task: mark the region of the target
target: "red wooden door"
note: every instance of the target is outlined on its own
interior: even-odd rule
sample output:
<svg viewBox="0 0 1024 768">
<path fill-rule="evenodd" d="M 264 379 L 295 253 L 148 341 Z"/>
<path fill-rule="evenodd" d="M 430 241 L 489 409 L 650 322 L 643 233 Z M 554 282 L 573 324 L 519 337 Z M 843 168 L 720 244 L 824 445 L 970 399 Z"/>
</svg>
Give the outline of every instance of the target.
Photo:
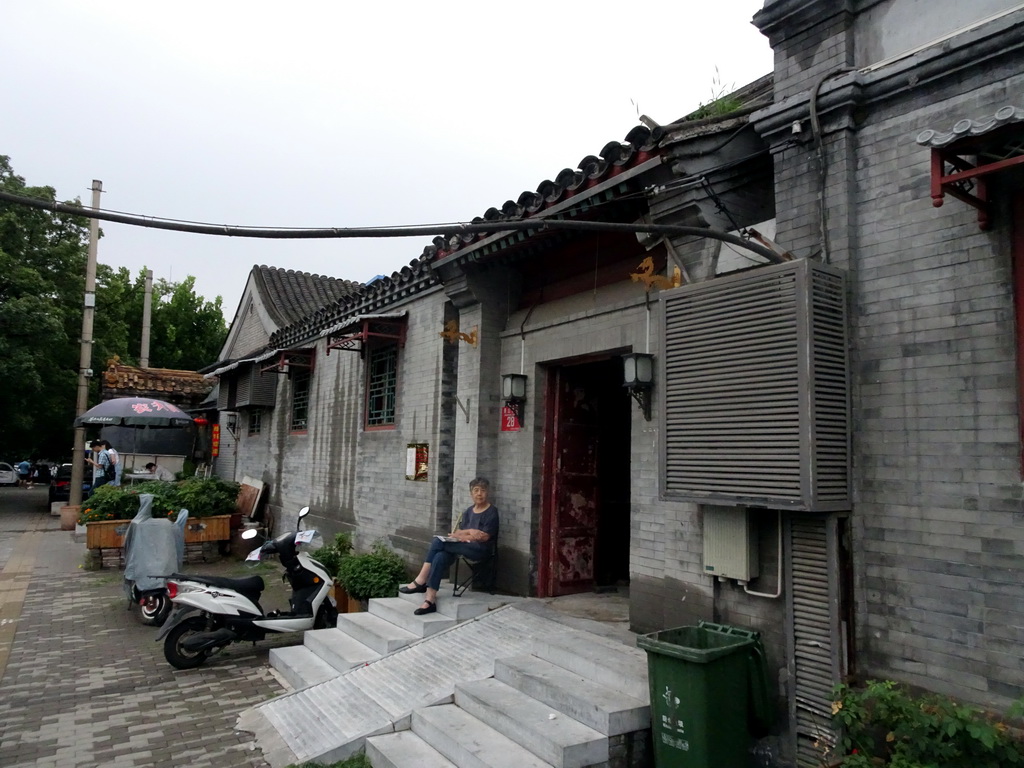
<svg viewBox="0 0 1024 768">
<path fill-rule="evenodd" d="M 554 596 L 591 590 L 594 585 L 594 565 L 598 524 L 598 400 L 580 375 L 571 368 L 560 368 L 556 373 L 553 419 L 551 426 L 552 450 L 548 453 L 550 485 L 548 512 L 548 594 Z"/>
</svg>

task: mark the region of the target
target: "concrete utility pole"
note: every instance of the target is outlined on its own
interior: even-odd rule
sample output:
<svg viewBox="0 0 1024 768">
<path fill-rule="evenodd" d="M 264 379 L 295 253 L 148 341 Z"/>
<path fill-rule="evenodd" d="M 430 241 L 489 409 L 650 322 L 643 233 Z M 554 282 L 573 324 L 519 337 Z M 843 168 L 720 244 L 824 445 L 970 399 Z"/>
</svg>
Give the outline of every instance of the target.
<svg viewBox="0 0 1024 768">
<path fill-rule="evenodd" d="M 140 358 L 140 368 L 149 368 L 149 357 L 151 326 L 151 310 L 153 286 L 153 274 L 152 270 L 147 270 L 145 276 L 144 301 L 143 310 Z"/>
<path fill-rule="evenodd" d="M 90 224 L 90 237 L 88 247 L 81 339 L 81 347 L 76 409 L 76 416 L 80 416 L 88 409 L 88 385 L 93 373 L 91 366 L 95 304 L 95 290 L 98 240 L 99 234 L 99 219 L 93 218 Z M 82 506 L 82 486 L 84 473 L 85 439 L 85 426 L 80 426 L 75 428 L 71 484 L 68 506 Z M 98 211 L 100 207 L 100 197 L 102 190 L 102 181 L 92 180 L 92 208 Z"/>
</svg>

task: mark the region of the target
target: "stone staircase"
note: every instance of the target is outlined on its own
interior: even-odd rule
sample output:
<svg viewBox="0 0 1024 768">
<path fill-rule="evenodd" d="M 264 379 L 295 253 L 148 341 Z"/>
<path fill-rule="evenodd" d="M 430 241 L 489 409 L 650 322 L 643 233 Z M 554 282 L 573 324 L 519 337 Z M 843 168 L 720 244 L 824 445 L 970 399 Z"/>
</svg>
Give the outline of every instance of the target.
<svg viewBox="0 0 1024 768">
<path fill-rule="evenodd" d="M 634 646 L 632 634 L 611 631 L 595 622 L 565 622 L 536 601 L 468 593 L 456 600 L 441 593 L 437 613 L 418 618 L 411 613 L 423 598 L 417 595 L 371 601 L 368 613 L 341 615 L 337 629 L 307 632 L 302 646 L 271 649 L 271 663 L 296 690 L 250 709 L 240 717 L 238 728 L 255 733 L 266 760 L 276 767 L 312 761 L 332 762 L 364 750 L 375 768 L 416 768 L 436 766 L 486 766 L 578 768 L 589 766 L 628 768 L 651 764 L 646 654 Z"/>
<path fill-rule="evenodd" d="M 270 665 L 281 674 L 293 688 L 299 689 L 328 680 L 351 668 L 369 663 L 397 650 L 520 598 L 504 597 L 467 593 L 459 598 L 451 598 L 451 586 L 443 583 L 439 596 L 437 613 L 415 616 L 412 611 L 422 603 L 423 595 L 403 595 L 393 598 L 374 599 L 369 601 L 368 611 L 339 615 L 336 628 L 305 632 L 303 645 L 270 649 Z"/>
</svg>

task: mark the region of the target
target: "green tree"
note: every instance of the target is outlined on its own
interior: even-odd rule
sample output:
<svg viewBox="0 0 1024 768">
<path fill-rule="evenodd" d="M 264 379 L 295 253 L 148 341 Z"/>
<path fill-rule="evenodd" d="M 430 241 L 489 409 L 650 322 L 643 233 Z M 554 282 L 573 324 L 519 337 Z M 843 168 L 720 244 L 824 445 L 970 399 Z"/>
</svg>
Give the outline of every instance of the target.
<svg viewBox="0 0 1024 768">
<path fill-rule="evenodd" d="M 7 449 L 7 458 L 14 459 L 51 450 L 46 444 L 51 435 L 67 436 L 74 413 L 77 361 L 89 222 L 84 218 L 52 213 L 0 201 L 0 382 L 0 439 Z M 8 157 L 0 155 L 0 189 L 20 195 L 55 202 L 56 194 L 52 187 L 30 187 L 14 173 Z"/>
<path fill-rule="evenodd" d="M 149 363 L 151 367 L 184 370 L 196 370 L 216 360 L 227 332 L 220 296 L 210 301 L 196 295 L 193 275 L 179 283 L 160 278 L 153 283 Z M 103 368 L 115 354 L 126 364 L 138 364 L 141 353 L 142 318 L 145 287 L 145 267 L 133 280 L 126 268 L 112 269 L 101 264 L 97 270 L 97 297 L 95 363 Z"/>
<path fill-rule="evenodd" d="M 0 439 L 7 448 L 2 458 L 16 460 L 29 456 L 54 459 L 68 458 L 72 441 L 72 426 L 76 402 L 88 229 L 88 219 L 0 201 L 0 381 Z M 227 333 L 220 296 L 211 302 L 195 295 L 193 276 L 179 283 L 159 279 L 154 285 L 149 365 L 156 367 L 195 370 L 215 360 Z M 100 371 L 115 354 L 127 364 L 138 364 L 140 351 L 145 268 L 133 279 L 127 268 L 113 268 L 101 263 L 97 265 L 92 368 Z M 0 155 L 0 188 L 18 195 L 56 201 L 54 188 L 29 186 L 13 171 L 8 157 Z M 98 403 L 100 376 L 92 378 L 89 405 Z"/>
</svg>

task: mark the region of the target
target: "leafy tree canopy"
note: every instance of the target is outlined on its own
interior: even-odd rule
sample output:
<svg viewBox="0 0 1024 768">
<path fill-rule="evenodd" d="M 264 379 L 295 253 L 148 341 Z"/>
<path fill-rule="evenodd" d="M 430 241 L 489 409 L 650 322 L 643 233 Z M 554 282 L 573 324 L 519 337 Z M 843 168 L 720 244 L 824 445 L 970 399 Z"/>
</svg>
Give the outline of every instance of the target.
<svg viewBox="0 0 1024 768">
<path fill-rule="evenodd" d="M 70 456 L 75 409 L 89 224 L 87 218 L 55 213 L 0 201 L 0 382 L 0 440 L 6 447 L 0 458 L 15 461 L 28 457 L 58 460 Z M 157 279 L 153 291 L 149 364 L 153 367 L 195 370 L 216 359 L 227 331 L 220 296 L 211 302 L 195 295 L 193 276 L 179 283 Z M 98 264 L 91 367 L 101 371 L 115 354 L 128 364 L 137 364 L 140 352 L 145 269 L 133 279 L 127 269 Z M 55 201 L 57 192 L 51 187 L 31 187 L 13 171 L 9 157 L 0 154 L 0 189 L 20 195 Z M 99 376 L 91 380 L 90 405 L 99 401 Z"/>
</svg>

